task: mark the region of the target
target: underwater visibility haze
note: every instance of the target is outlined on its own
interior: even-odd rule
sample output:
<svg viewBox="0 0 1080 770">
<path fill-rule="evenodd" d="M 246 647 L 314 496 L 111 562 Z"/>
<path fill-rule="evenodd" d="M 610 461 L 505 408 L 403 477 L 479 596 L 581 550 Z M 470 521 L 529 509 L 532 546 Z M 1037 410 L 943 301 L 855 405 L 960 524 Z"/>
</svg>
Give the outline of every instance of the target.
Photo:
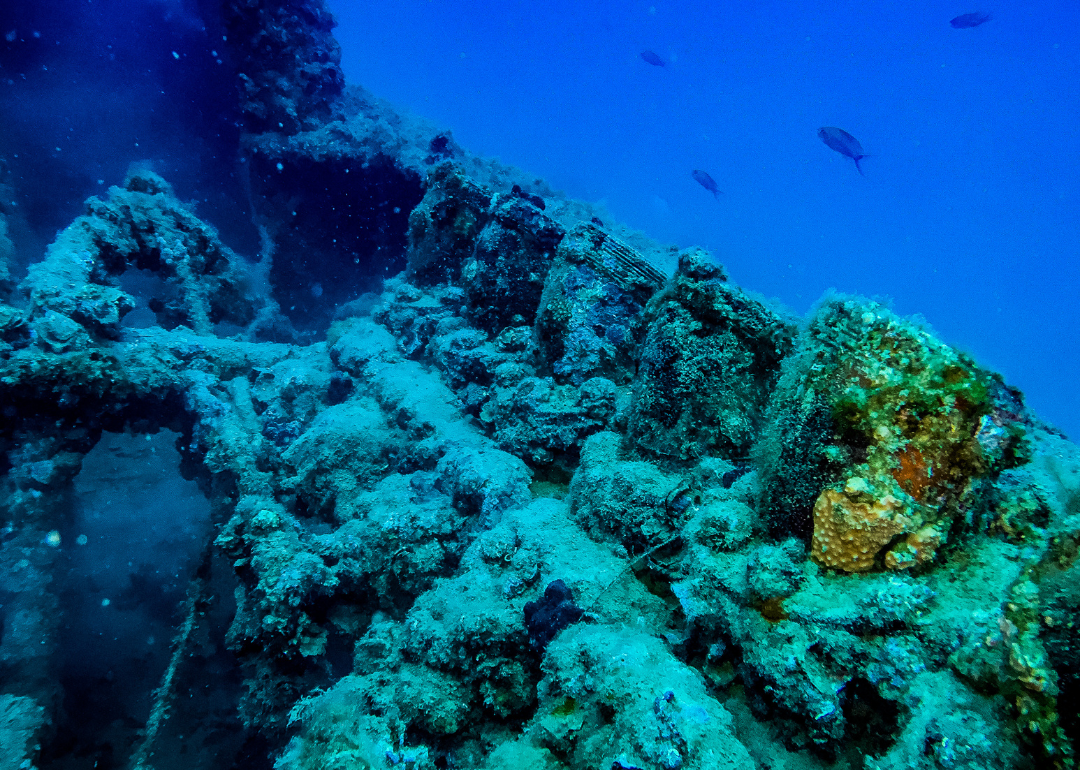
<svg viewBox="0 0 1080 770">
<path fill-rule="evenodd" d="M 1080 431 L 1080 315 L 1075 298 L 1080 276 L 1080 14 L 1074 2 L 995 3 L 978 11 L 946 3 L 862 3 L 564 2 L 449 3 L 424 0 L 362 3 L 333 0 L 346 75 L 378 95 L 449 128 L 463 145 L 529 170 L 574 197 L 603 202 L 617 217 L 663 242 L 705 245 L 743 285 L 804 312 L 829 288 L 890 299 L 898 312 L 923 315 L 949 342 L 975 354 L 1023 389 L 1039 412 L 1072 435 Z M 851 133 L 867 149 L 866 182 L 842 172 L 843 161 L 818 147 L 817 130 L 830 125 Z M 720 210 L 688 178 L 695 167 L 710 173 L 727 196 Z M 647 66 L 639 56 L 656 55 L 666 67 Z M 976 28 L 958 27 L 987 15 L 992 18 Z"/>
<path fill-rule="evenodd" d="M 1074 2 L 745 4 L 275 0 L 44 0 L 0 7 L 0 770 L 158 769 L 663 770 L 1066 770 L 1076 768 L 1080 719 L 1080 447 L 1080 304 L 1080 12 Z"/>
</svg>

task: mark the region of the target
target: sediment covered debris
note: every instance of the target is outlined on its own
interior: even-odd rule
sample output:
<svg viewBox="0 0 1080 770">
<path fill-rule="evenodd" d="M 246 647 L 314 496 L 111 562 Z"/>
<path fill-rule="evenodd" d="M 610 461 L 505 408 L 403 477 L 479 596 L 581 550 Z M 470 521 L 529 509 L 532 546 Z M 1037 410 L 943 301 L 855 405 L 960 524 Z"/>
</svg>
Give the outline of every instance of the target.
<svg viewBox="0 0 1080 770">
<path fill-rule="evenodd" d="M 104 432 L 176 432 L 182 472 L 207 495 L 215 530 L 192 582 L 168 675 L 154 693 L 154 730 L 131 713 L 115 748 L 151 768 L 161 752 L 189 750 L 196 766 L 232 767 L 240 754 L 287 769 L 339 767 L 752 768 L 800 760 L 813 767 L 923 768 L 1074 767 L 1080 681 L 1075 627 L 1080 621 L 1080 451 L 1025 409 L 1021 394 L 921 326 L 863 298 L 830 296 L 802 320 L 731 283 L 720 264 L 699 249 L 671 250 L 623 229 L 597 226 L 592 208 L 480 159 L 342 84 L 322 3 L 231 8 L 239 63 L 275 78 L 251 78 L 242 109 L 252 118 L 244 146 L 265 243 L 259 262 L 234 254 L 156 174 L 138 170 L 75 219 L 0 306 L 2 634 L 0 644 L 0 745 L 13 762 L 57 763 L 65 712 L 61 633 L 65 503 L 83 461 Z M 229 648 L 236 693 L 211 717 L 179 696 L 207 686 L 192 648 Z M 245 737 L 224 757 L 190 728 L 209 720 Z M 369 197 L 344 214 L 326 201 L 362 190 Z M 272 71 L 260 57 L 273 40 L 282 47 Z M 661 271 L 659 257 L 678 261 L 674 276 Z"/>
</svg>

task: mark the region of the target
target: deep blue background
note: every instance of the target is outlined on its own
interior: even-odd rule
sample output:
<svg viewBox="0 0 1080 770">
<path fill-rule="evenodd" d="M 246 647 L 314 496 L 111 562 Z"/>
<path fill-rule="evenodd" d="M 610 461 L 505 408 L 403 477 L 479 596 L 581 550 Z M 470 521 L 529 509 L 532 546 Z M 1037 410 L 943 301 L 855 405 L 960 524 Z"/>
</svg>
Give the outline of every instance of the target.
<svg viewBox="0 0 1080 770">
<path fill-rule="evenodd" d="M 347 77 L 396 104 L 450 128 L 462 145 L 537 173 L 573 197 L 604 201 L 614 216 L 664 241 L 709 247 L 742 286 L 778 298 L 802 314 L 827 288 L 891 298 L 897 312 L 922 314 L 941 335 L 1021 387 L 1037 412 L 1075 437 L 1080 436 L 1080 13 L 1077 2 L 997 2 L 983 6 L 951 2 L 807 3 L 628 2 L 392 0 L 332 0 Z M 819 126 L 840 126 L 856 136 L 870 155 L 860 178 L 851 161 L 827 149 L 815 135 Z M 977 9 L 992 12 L 993 20 L 977 29 L 955 30 L 949 19 Z M 693 168 L 707 169 L 725 193 L 718 203 L 689 176 Z M 638 55 L 649 48 L 669 62 L 665 68 L 649 66 Z"/>
</svg>

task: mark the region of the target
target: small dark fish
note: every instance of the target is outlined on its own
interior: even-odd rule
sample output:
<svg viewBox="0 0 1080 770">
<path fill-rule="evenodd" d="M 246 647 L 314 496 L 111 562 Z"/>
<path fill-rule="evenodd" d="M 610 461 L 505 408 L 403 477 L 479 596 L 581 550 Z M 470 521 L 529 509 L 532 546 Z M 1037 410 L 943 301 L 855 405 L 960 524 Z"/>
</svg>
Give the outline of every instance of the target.
<svg viewBox="0 0 1080 770">
<path fill-rule="evenodd" d="M 640 53 L 640 58 L 647 63 L 654 66 L 662 67 L 666 66 L 665 61 L 656 53 L 650 50 L 645 50 Z"/>
<path fill-rule="evenodd" d="M 706 171 L 696 169 L 692 171 L 692 176 L 700 185 L 713 194 L 718 200 L 721 193 L 715 181 Z"/>
<path fill-rule="evenodd" d="M 972 28 L 977 27 L 993 19 L 991 14 L 983 12 L 973 12 L 960 15 L 952 19 L 950 23 L 953 28 L 960 29 Z"/>
<path fill-rule="evenodd" d="M 818 132 L 818 136 L 828 147 L 841 154 L 852 159 L 860 175 L 864 175 L 859 162 L 866 154 L 860 144 L 851 134 L 837 127 L 821 127 Z"/>
</svg>

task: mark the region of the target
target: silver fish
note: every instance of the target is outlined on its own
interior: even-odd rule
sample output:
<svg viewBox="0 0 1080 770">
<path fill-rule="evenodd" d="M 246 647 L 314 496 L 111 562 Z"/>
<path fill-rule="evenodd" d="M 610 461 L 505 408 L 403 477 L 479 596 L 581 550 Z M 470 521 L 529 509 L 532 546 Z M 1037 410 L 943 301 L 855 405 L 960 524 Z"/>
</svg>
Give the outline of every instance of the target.
<svg viewBox="0 0 1080 770">
<path fill-rule="evenodd" d="M 818 132 L 819 138 L 831 149 L 847 157 L 852 158 L 860 175 L 864 175 L 859 162 L 866 154 L 858 141 L 850 134 L 842 129 L 835 127 L 821 127 Z"/>
</svg>

